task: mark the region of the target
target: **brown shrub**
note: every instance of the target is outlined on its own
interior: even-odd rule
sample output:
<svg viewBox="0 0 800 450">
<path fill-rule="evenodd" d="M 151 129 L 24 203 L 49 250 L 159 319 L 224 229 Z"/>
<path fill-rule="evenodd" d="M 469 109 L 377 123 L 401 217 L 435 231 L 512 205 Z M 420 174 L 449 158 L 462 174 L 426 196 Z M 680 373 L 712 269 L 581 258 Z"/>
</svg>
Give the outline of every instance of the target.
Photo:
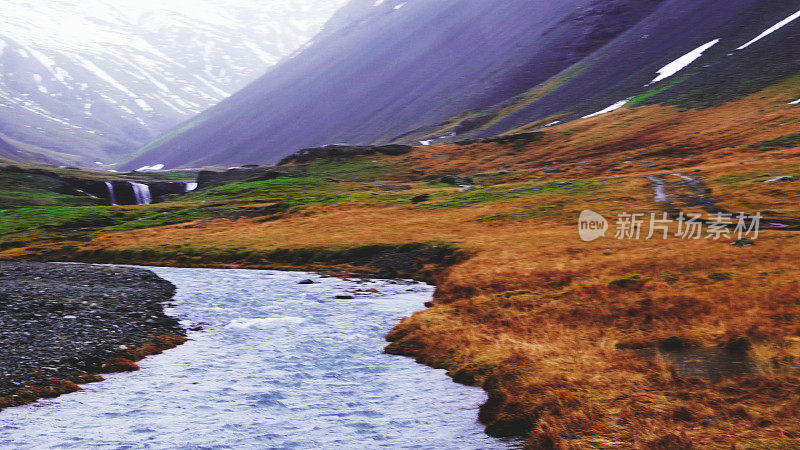
<svg viewBox="0 0 800 450">
<path fill-rule="evenodd" d="M 115 372 L 128 372 L 137 371 L 141 369 L 135 362 L 125 358 L 118 357 L 110 358 L 107 363 L 102 366 L 103 370 L 108 373 Z"/>
</svg>

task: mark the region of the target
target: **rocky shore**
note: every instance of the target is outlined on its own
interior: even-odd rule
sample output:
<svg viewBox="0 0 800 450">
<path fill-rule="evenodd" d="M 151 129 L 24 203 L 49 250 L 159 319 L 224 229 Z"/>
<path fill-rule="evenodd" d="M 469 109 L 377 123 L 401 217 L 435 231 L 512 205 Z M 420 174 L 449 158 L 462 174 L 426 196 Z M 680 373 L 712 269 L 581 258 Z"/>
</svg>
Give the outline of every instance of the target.
<svg viewBox="0 0 800 450">
<path fill-rule="evenodd" d="M 27 403 L 43 397 L 50 397 L 77 390 L 78 383 L 102 380 L 95 374 L 138 369 L 134 362 L 150 354 L 155 354 L 185 342 L 184 331 L 176 320 L 164 314 L 162 304 L 172 298 L 175 289 L 172 284 L 145 270 L 129 268 L 96 266 L 81 264 L 51 264 L 20 262 L 0 262 L 0 408 Z"/>
</svg>

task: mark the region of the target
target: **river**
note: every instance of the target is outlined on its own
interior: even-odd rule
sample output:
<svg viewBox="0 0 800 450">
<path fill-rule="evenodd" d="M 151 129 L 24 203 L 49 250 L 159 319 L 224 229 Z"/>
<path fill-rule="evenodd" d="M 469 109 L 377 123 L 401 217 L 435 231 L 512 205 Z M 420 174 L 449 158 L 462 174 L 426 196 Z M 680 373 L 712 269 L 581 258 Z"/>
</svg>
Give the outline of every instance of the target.
<svg viewBox="0 0 800 450">
<path fill-rule="evenodd" d="M 191 327 L 201 325 L 204 329 L 191 332 L 187 344 L 141 362 L 142 372 L 107 375 L 105 382 L 84 385 L 84 391 L 0 412 L 0 448 L 33 448 L 290 448 L 294 449 L 429 448 L 487 449 L 511 447 L 515 444 L 488 437 L 476 420 L 478 407 L 486 398 L 482 390 L 455 384 L 444 372 L 416 364 L 413 359 L 383 354 L 384 336 L 400 319 L 420 309 L 431 297 L 433 287 L 424 284 L 386 281 L 352 281 L 303 273 L 241 270 L 149 268 L 178 287 L 177 295 L 167 312 Z M 354 299 L 336 299 L 336 295 L 353 295 Z M 312 279 L 315 284 L 297 284 L 303 279 Z"/>
</svg>

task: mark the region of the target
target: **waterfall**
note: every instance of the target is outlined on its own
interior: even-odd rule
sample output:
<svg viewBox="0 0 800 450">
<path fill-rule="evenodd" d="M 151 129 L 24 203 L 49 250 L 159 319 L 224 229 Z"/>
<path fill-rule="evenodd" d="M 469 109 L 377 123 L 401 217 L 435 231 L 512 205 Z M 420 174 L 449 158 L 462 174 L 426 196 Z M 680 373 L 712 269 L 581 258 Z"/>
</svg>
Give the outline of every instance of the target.
<svg viewBox="0 0 800 450">
<path fill-rule="evenodd" d="M 186 193 L 191 192 L 197 189 L 198 187 L 198 183 L 186 183 L 185 190 Z"/>
<path fill-rule="evenodd" d="M 113 183 L 109 181 L 106 181 L 105 184 L 107 187 L 109 194 L 110 204 L 113 206 L 117 206 Z"/>
<path fill-rule="evenodd" d="M 130 182 L 136 199 L 137 205 L 149 205 L 152 203 L 152 199 L 150 189 L 148 185 L 142 183 Z"/>
</svg>

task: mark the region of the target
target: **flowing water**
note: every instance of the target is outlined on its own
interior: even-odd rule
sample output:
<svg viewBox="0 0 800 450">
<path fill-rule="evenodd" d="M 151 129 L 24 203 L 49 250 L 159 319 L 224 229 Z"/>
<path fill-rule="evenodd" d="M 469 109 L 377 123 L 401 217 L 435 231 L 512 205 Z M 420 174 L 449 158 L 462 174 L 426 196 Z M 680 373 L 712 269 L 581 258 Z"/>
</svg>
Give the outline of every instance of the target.
<svg viewBox="0 0 800 450">
<path fill-rule="evenodd" d="M 433 292 L 430 285 L 381 281 L 355 282 L 307 274 L 266 271 L 154 268 L 155 273 L 173 282 L 179 290 L 168 313 L 183 320 L 187 326 L 200 325 L 205 329 L 189 333 L 191 340 L 183 346 L 142 361 L 142 372 L 108 375 L 106 381 L 85 386 L 85 391 L 0 412 L 0 448 L 40 448 L 312 448 L 316 449 L 405 448 L 508 448 L 516 444 L 487 437 L 476 420 L 478 405 L 486 399 L 482 390 L 453 383 L 444 372 L 416 364 L 413 359 L 382 354 L 385 334 L 402 318 L 422 308 Z M 354 299 L 335 299 L 342 294 L 353 295 Z M 297 284 L 310 277 L 316 284 Z"/>
<path fill-rule="evenodd" d="M 107 181 L 105 184 L 108 190 L 109 196 L 109 201 L 111 206 L 117 206 L 116 198 L 114 190 L 114 187 L 112 182 Z"/>
<path fill-rule="evenodd" d="M 133 182 L 129 182 L 133 190 L 137 205 L 150 205 L 152 202 L 152 198 L 149 185 L 141 183 Z"/>
</svg>

